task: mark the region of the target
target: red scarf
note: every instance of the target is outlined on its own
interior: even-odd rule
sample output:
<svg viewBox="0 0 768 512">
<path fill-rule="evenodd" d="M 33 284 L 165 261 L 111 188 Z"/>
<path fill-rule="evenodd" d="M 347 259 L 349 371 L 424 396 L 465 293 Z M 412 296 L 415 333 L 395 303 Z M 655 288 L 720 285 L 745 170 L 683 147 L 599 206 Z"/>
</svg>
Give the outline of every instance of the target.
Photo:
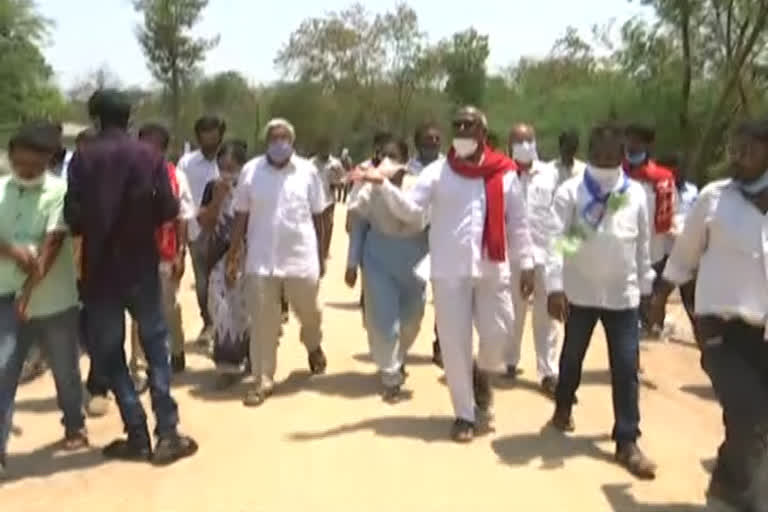
<svg viewBox="0 0 768 512">
<path fill-rule="evenodd" d="M 160 261 L 171 262 L 177 257 L 178 248 L 176 226 L 175 220 L 165 224 L 156 230 L 156 240 Z M 179 188 L 175 166 L 169 162 L 166 165 L 172 190 L 175 197 L 179 198 Z"/>
<path fill-rule="evenodd" d="M 659 235 L 670 231 L 675 211 L 675 178 L 673 173 L 668 168 L 657 165 L 654 161 L 650 160 L 643 166 L 632 169 L 626 162 L 624 166 L 625 170 L 629 177 L 635 180 L 652 184 L 654 188 L 655 196 L 655 207 L 654 218 L 655 232 Z"/>
<path fill-rule="evenodd" d="M 503 184 L 504 175 L 509 171 L 517 170 L 516 164 L 504 154 L 494 151 L 486 145 L 481 163 L 477 165 L 457 157 L 453 148 L 449 151 L 447 158 L 451 169 L 461 176 L 470 179 L 484 179 L 486 196 L 486 215 L 482 242 L 490 260 L 502 262 L 506 260 L 506 239 L 505 208 Z"/>
</svg>

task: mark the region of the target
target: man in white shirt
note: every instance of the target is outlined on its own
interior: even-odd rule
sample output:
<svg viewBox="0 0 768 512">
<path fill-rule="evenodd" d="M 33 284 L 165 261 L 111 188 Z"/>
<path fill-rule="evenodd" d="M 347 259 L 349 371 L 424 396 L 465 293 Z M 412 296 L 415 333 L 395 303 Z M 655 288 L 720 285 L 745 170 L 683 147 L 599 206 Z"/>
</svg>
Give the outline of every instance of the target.
<svg viewBox="0 0 768 512">
<path fill-rule="evenodd" d="M 561 133 L 559 137 L 559 150 L 560 156 L 552 162 L 558 172 L 558 184 L 562 183 L 574 176 L 578 176 L 582 175 L 586 166 L 586 163 L 576 158 L 580 142 L 579 134 L 574 130 L 568 130 Z"/>
<path fill-rule="evenodd" d="M 404 193 L 387 180 L 375 168 L 366 172 L 362 179 L 382 185 L 373 191 L 382 194 L 392 213 L 406 222 L 414 222 L 429 212 L 430 228 L 431 276 L 437 322 L 446 377 L 456 417 L 452 430 L 452 438 L 458 442 L 470 442 L 476 434 L 476 422 L 489 420 L 493 396 L 488 373 L 498 368 L 508 332 L 508 311 L 512 308 L 509 290 L 510 269 L 523 269 L 519 283 L 525 296 L 531 293 L 533 285 L 532 243 L 525 213 L 524 201 L 512 160 L 486 147 L 487 122 L 485 116 L 472 106 L 460 109 L 453 122 L 454 132 L 453 147 L 446 159 L 438 160 L 423 170 L 413 188 Z M 480 344 L 477 364 L 473 364 L 473 320 L 479 334 Z"/>
<path fill-rule="evenodd" d="M 334 186 L 342 181 L 345 172 L 341 161 L 330 154 L 331 148 L 331 143 L 330 139 L 326 137 L 322 137 L 318 143 L 317 153 L 311 160 L 315 167 L 322 183 L 324 189 L 325 197 L 331 202 L 323 214 L 323 231 L 322 248 L 324 257 L 328 257 L 333 230 L 334 222 L 335 203 Z"/>
<path fill-rule="evenodd" d="M 704 188 L 686 220 L 685 228 L 677 240 L 663 274 L 664 279 L 654 293 L 651 318 L 660 318 L 673 287 L 687 282 L 697 270 L 695 312 L 697 341 L 701 352 L 701 365 L 709 377 L 723 411 L 725 439 L 719 449 L 718 459 L 708 491 L 708 500 L 721 506 L 717 510 L 768 510 L 766 471 L 766 439 L 768 433 L 768 344 L 766 340 L 768 332 L 768 221 L 768 120 L 747 122 L 740 125 L 729 147 L 732 179 L 714 182 Z"/>
<path fill-rule="evenodd" d="M 416 150 L 416 155 L 408 161 L 408 169 L 412 175 L 417 176 L 422 172 L 424 168 L 438 159 L 444 158 L 444 155 L 440 152 L 441 142 L 441 133 L 440 128 L 435 122 L 425 122 L 416 129 L 414 135 L 414 146 Z M 442 358 L 440 350 L 439 337 L 436 322 L 434 328 L 435 339 L 433 342 L 433 362 L 438 366 L 442 366 Z"/>
<path fill-rule="evenodd" d="M 554 321 L 547 312 L 547 298 L 545 280 L 546 251 L 552 226 L 551 206 L 558 183 L 558 173 L 555 167 L 538 160 L 534 128 L 527 124 L 518 124 L 512 128 L 509 138 L 509 153 L 517 165 L 519 181 L 526 201 L 527 213 L 532 237 L 535 268 L 535 280 L 533 298 L 533 332 L 535 345 L 538 375 L 544 392 L 550 396 L 554 396 L 557 383 L 557 328 Z M 512 294 L 514 305 L 514 320 L 505 352 L 507 376 L 513 378 L 517 377 L 521 351 L 521 345 L 528 307 L 528 300 L 522 297 L 517 286 L 512 285 Z"/>
<path fill-rule="evenodd" d="M 226 131 L 226 123 L 217 117 L 205 116 L 196 121 L 194 129 L 199 147 L 196 151 L 185 154 L 178 163 L 177 170 L 185 175 L 191 191 L 196 211 L 200 208 L 205 187 L 210 181 L 218 177 L 218 170 L 216 160 L 216 154 Z M 207 305 L 209 267 L 208 269 L 207 252 L 204 242 L 200 236 L 201 232 L 196 216 L 188 222 L 188 241 L 195 280 L 196 295 L 203 324 L 203 329 L 198 338 L 201 343 L 207 344 L 211 343 L 211 321 Z"/>
<path fill-rule="evenodd" d="M 616 460 L 636 476 L 651 480 L 655 475 L 655 464 L 641 452 L 636 442 L 640 435 L 638 394 L 639 308 L 641 295 L 650 294 L 654 276 L 649 257 L 649 219 L 645 194 L 641 186 L 622 173 L 623 137 L 621 128 L 611 125 L 593 127 L 589 143 L 589 164 L 583 176 L 570 178 L 557 191 L 553 208 L 556 224 L 548 252 L 547 276 L 548 310 L 554 318 L 565 323 L 565 337 L 560 360 L 560 372 L 556 395 L 556 408 L 552 423 L 557 429 L 568 432 L 575 430 L 571 413 L 577 389 L 580 383 L 583 361 L 598 319 L 603 324 L 608 345 L 615 421 L 612 438 L 617 442 Z"/>
<path fill-rule="evenodd" d="M 236 280 L 239 258 L 245 257 L 246 300 L 251 314 L 250 355 L 254 383 L 244 399 L 245 406 L 260 406 L 273 391 L 281 320 L 280 300 L 283 291 L 301 326 L 301 340 L 309 353 L 309 367 L 313 374 L 324 373 L 327 362 L 322 349 L 321 312 L 318 302 L 319 279 L 324 273 L 325 264 L 322 253 L 322 215 L 330 201 L 325 195 L 323 184 L 312 162 L 296 155 L 294 150 L 295 130 L 287 120 L 275 119 L 267 124 L 264 134 L 268 145 L 266 155 L 255 158 L 244 167 L 240 183 L 235 192 L 234 207 L 236 214 L 232 235 L 232 245 L 228 254 L 228 280 Z"/>
</svg>

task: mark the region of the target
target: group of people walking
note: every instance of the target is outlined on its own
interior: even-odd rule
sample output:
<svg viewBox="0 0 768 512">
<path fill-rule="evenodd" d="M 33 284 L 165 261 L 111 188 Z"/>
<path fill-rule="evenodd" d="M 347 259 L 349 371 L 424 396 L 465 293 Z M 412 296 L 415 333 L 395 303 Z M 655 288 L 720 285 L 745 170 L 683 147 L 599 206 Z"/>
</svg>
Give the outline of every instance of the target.
<svg viewBox="0 0 768 512">
<path fill-rule="evenodd" d="M 9 154 L 13 172 L 0 180 L 0 469 L 4 468 L 15 394 L 22 365 L 31 346 L 40 342 L 49 359 L 64 420 L 66 449 L 88 445 L 77 352 L 81 344 L 90 357 L 87 412 L 106 414 L 106 393 L 114 393 L 128 435 L 103 449 L 107 457 L 167 464 L 196 452 L 195 440 L 178 432 L 178 410 L 170 391 L 171 373 L 185 371 L 184 336 L 177 294 L 189 249 L 203 329 L 198 339 L 209 345 L 223 387 L 252 375 L 244 404 L 261 406 L 274 391 L 278 347 L 287 304 L 299 322 L 311 373 L 326 372 L 319 290 L 330 248 L 335 202 L 347 200 L 349 243 L 345 283 L 362 288 L 363 322 L 386 402 L 396 402 L 404 396 L 406 357 L 421 328 L 430 283 L 436 315 L 434 358 L 444 369 L 455 417 L 450 437 L 466 443 L 492 422 L 493 375 L 518 376 L 524 320 L 531 303 L 537 367 L 542 389 L 555 403 L 551 426 L 566 433 L 574 429 L 573 411 L 584 358 L 598 320 L 606 331 L 612 384 L 616 460 L 639 478 L 654 478 L 657 466 L 639 449 L 638 373 L 640 332 L 660 332 L 668 295 L 680 285 L 702 354 L 702 363 L 724 408 L 726 434 L 708 496 L 736 510 L 759 510 L 765 493 L 758 484 L 768 426 L 758 400 L 768 392 L 764 335 L 768 317 L 768 293 L 763 226 L 768 202 L 768 122 L 746 122 L 736 132 L 731 148 L 733 178 L 712 183 L 700 194 L 685 180 L 681 161 L 662 166 L 653 157 L 654 130 L 642 125 L 597 124 L 590 132 L 586 162 L 577 161 L 579 134 L 565 131 L 560 137 L 560 157 L 551 163 L 539 160 L 534 127 L 523 123 L 511 127 L 506 153 L 490 147 L 487 116 L 474 107 L 460 108 L 452 120 L 452 144 L 443 156 L 440 126 L 426 122 L 415 133 L 413 155 L 407 142 L 384 132 L 377 135 L 371 159 L 352 167 L 347 151 L 335 159 L 330 140 L 319 141 L 315 156 L 308 160 L 295 153 L 296 131 L 288 120 L 274 119 L 264 127 L 265 154 L 248 160 L 247 143 L 225 139 L 226 123 L 215 117 L 203 117 L 194 125 L 199 149 L 183 156 L 176 167 L 165 158 L 171 136 L 160 124 L 143 125 L 136 140 L 127 133 L 131 104 L 117 91 L 97 91 L 88 104 L 97 131 L 84 133 L 67 165 L 54 166 L 62 147 L 60 130 L 47 123 L 28 123 L 10 140 Z M 156 420 L 154 447 L 137 393 L 148 387 Z M 130 365 L 125 358 L 125 310 L 135 324 Z M 565 324 L 563 346 L 558 355 L 558 322 Z M 480 339 L 476 358 L 473 349 L 473 326 Z"/>
</svg>

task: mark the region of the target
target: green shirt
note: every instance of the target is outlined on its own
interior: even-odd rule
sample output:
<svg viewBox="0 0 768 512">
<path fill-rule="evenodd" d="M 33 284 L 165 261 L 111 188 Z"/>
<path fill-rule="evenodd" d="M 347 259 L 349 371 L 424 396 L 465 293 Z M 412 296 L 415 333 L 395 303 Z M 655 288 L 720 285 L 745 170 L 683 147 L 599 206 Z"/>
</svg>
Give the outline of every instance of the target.
<svg viewBox="0 0 768 512">
<path fill-rule="evenodd" d="M 10 244 L 31 246 L 39 251 L 47 234 L 56 231 L 67 230 L 63 217 L 63 207 L 66 190 L 66 182 L 62 179 L 47 173 L 44 182 L 39 186 L 21 187 L 8 176 L 0 178 L 0 239 Z M 76 305 L 78 300 L 72 242 L 71 236 L 67 236 L 56 259 L 45 278 L 33 291 L 28 308 L 28 317 L 41 317 L 61 312 Z M 18 267 L 15 262 L 6 258 L 0 258 L 0 294 L 16 294 L 20 291 L 27 276 Z"/>
</svg>

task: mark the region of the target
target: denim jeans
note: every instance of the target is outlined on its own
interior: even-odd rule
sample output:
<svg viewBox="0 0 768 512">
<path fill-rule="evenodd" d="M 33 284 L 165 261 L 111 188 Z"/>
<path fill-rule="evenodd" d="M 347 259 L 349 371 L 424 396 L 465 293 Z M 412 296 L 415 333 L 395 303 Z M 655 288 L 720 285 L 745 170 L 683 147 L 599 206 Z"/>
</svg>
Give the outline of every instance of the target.
<svg viewBox="0 0 768 512">
<path fill-rule="evenodd" d="M 751 502 L 755 510 L 765 510 L 765 481 L 760 475 L 761 467 L 765 462 L 768 452 L 768 343 L 764 342 L 764 328 L 749 325 L 739 320 L 724 321 L 713 317 L 698 317 L 697 322 L 701 337 L 698 341 L 701 349 L 701 365 L 711 381 L 715 393 L 722 407 L 725 430 L 725 439 L 719 448 L 717 462 L 712 478 L 713 482 L 727 491 L 730 497 Z"/>
<path fill-rule="evenodd" d="M 556 392 L 556 401 L 558 409 L 570 412 L 572 407 L 575 394 L 580 384 L 583 363 L 593 332 L 598 320 L 602 322 L 607 338 L 615 423 L 612 436 L 618 442 L 634 442 L 640 436 L 639 423 L 638 386 L 639 314 L 638 309 L 614 310 L 570 305 L 569 313 L 565 328 L 565 338 L 560 359 L 560 375 Z"/>
<path fill-rule="evenodd" d="M 79 312 L 79 330 L 81 343 L 88 355 L 89 361 L 89 369 L 86 381 L 86 389 L 91 396 L 105 396 L 108 394 L 110 385 L 109 380 L 104 374 L 104 372 L 97 367 L 93 354 L 94 348 L 94 341 L 89 338 L 87 334 L 87 324 L 88 314 L 86 306 L 82 305 Z"/>
<path fill-rule="evenodd" d="M 77 309 L 73 308 L 53 315 L 33 319 L 20 324 L 14 311 L 14 296 L 2 296 L 0 300 L 0 454 L 5 453 L 13 418 L 15 396 L 23 364 L 31 346 L 35 343 L 40 343 L 53 374 L 57 393 L 57 403 L 64 416 L 62 421 L 66 434 L 75 433 L 84 428 L 85 422 L 82 410 L 82 389 L 79 365 L 79 342 Z"/>
<path fill-rule="evenodd" d="M 171 372 L 167 345 L 168 331 L 162 308 L 159 275 L 155 266 L 154 271 L 147 272 L 141 281 L 122 291 L 116 291 L 113 295 L 88 302 L 87 335 L 93 342 L 93 354 L 94 364 L 109 379 L 110 387 L 116 398 L 125 427 L 129 435 L 146 435 L 146 416 L 129 373 L 124 347 L 125 333 L 125 310 L 138 324 L 140 341 L 148 362 L 148 371 L 151 401 L 156 418 L 156 435 L 160 437 L 175 434 L 178 421 L 177 405 L 170 393 Z"/>
<path fill-rule="evenodd" d="M 192 263 L 195 282 L 195 286 L 196 296 L 202 320 L 206 327 L 212 325 L 208 308 L 208 293 L 210 269 L 204 234 L 194 241 L 189 243 L 190 256 Z"/>
</svg>

